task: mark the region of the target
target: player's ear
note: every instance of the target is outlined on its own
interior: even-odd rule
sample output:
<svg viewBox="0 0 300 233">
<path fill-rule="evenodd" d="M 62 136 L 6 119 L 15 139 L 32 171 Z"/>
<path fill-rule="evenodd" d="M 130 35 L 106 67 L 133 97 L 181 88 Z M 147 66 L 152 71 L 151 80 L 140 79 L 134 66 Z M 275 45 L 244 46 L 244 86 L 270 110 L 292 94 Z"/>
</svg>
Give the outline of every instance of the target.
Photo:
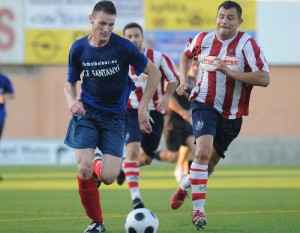
<svg viewBox="0 0 300 233">
<path fill-rule="evenodd" d="M 91 24 L 94 22 L 94 17 L 91 15 L 89 15 L 89 20 Z"/>
<path fill-rule="evenodd" d="M 243 23 L 243 19 L 241 17 L 239 20 L 239 26 Z"/>
</svg>

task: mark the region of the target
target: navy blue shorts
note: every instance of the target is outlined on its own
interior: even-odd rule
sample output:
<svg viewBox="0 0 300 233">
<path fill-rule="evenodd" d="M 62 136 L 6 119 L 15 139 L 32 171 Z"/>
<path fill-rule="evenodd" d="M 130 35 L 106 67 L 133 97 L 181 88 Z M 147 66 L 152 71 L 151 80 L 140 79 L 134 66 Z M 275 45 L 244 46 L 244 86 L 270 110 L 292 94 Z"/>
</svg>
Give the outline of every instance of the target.
<svg viewBox="0 0 300 233">
<path fill-rule="evenodd" d="M 152 127 L 152 131 L 150 134 L 146 134 L 142 133 L 139 127 L 138 117 L 138 113 L 137 109 L 129 109 L 127 110 L 128 118 L 127 128 L 126 141 L 126 146 L 128 143 L 135 142 L 141 142 L 141 146 L 145 152 L 145 153 L 151 157 L 154 157 L 156 151 L 159 145 L 162 133 L 164 122 L 164 115 L 159 112 L 155 111 L 150 111 L 150 122 Z"/>
<path fill-rule="evenodd" d="M 123 157 L 123 152 L 125 140 L 126 130 L 127 113 L 111 113 L 103 112 L 94 109 L 85 105 L 84 108 L 86 112 L 85 115 L 73 116 L 70 121 L 66 137 L 64 143 L 74 149 L 99 148 L 103 154 L 108 154 L 119 157 Z"/>
<path fill-rule="evenodd" d="M 193 131 L 195 138 L 197 138 L 203 135 L 212 135 L 214 139 L 213 145 L 216 151 L 220 157 L 225 158 L 225 152 L 230 144 L 238 135 L 240 131 L 242 124 L 242 118 L 232 119 L 227 119 L 223 118 L 221 114 L 212 107 L 206 104 L 196 101 L 195 100 L 192 104 Z"/>
</svg>

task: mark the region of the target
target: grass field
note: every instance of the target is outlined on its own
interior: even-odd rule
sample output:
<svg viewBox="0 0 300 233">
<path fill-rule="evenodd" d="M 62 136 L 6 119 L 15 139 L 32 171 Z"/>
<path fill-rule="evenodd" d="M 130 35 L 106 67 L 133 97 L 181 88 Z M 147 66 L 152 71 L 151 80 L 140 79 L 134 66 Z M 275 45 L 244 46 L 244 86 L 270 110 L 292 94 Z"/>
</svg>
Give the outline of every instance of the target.
<svg viewBox="0 0 300 233">
<path fill-rule="evenodd" d="M 300 233 L 300 166 L 272 166 L 264 167 L 226 166 L 219 166 L 215 174 L 209 180 L 206 205 L 206 212 L 208 219 L 208 224 L 204 232 L 240 233 L 261 233 Z M 4 179 L 0 182 L 0 232 L 37 233 L 78 233 L 83 232 L 89 222 L 80 203 L 77 191 L 76 166 L 0 166 L 0 173 Z M 157 163 L 150 166 L 142 168 L 140 187 L 146 207 L 154 211 L 158 217 L 160 222 L 159 233 L 179 233 L 197 232 L 191 223 L 192 203 L 188 198 L 179 210 L 171 210 L 169 206 L 169 198 L 177 186 L 173 173 L 173 165 L 161 163 Z M 131 204 L 129 192 L 126 185 L 120 186 L 114 184 L 110 186 L 101 185 L 100 192 L 106 227 L 108 233 L 123 233 L 126 215 L 131 211 Z"/>
</svg>

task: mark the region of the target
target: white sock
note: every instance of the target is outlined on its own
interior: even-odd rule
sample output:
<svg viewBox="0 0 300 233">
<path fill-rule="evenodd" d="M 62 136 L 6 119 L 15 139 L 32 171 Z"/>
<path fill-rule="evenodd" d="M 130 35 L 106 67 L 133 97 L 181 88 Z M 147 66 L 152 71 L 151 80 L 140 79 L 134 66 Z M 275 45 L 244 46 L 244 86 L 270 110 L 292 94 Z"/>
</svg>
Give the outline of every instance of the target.
<svg viewBox="0 0 300 233">
<path fill-rule="evenodd" d="M 187 191 L 191 188 L 191 184 L 189 180 L 189 174 L 185 175 L 184 175 L 181 180 L 179 185 L 181 186 L 179 187 L 183 190 L 187 190 Z"/>
</svg>

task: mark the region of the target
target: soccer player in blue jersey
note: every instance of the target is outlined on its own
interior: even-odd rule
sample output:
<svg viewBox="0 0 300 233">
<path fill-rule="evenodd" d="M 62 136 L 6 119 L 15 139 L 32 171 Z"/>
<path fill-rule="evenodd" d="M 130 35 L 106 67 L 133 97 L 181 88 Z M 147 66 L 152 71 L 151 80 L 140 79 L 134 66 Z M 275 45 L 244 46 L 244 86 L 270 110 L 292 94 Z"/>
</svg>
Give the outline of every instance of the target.
<svg viewBox="0 0 300 233">
<path fill-rule="evenodd" d="M 129 75 L 129 65 L 133 66 L 137 74 L 144 73 L 148 74 L 148 80 L 146 89 L 138 109 L 139 126 L 142 131 L 150 134 L 152 130 L 147 109 L 148 104 L 152 97 L 161 78 L 161 73 L 145 55 L 139 51 L 137 47 L 128 40 L 112 32 L 113 30 L 117 13 L 114 4 L 110 1 L 100 1 L 95 5 L 92 13 L 89 17 L 92 28 L 91 34 L 74 42 L 70 50 L 68 76 L 64 89 L 69 111 L 72 115 L 65 140 L 65 144 L 75 149 L 75 155 L 77 160 L 79 193 L 82 205 L 92 222 L 84 232 L 89 233 L 106 232 L 100 202 L 99 192 L 95 183 L 93 174 L 106 185 L 112 184 L 118 175 L 121 166 L 126 130 L 126 123 L 127 117 L 126 106 L 130 92 L 136 88 Z M 97 146 L 103 154 L 102 160 L 93 165 L 94 154 Z M 78 101 L 76 85 L 81 79 L 81 95 Z"/>
<path fill-rule="evenodd" d="M 15 92 L 12 84 L 8 77 L 5 75 L 0 73 L 0 139 L 1 139 L 4 126 L 6 118 L 6 110 L 5 105 L 7 100 L 9 99 L 13 99 L 15 96 Z M 0 181 L 4 179 L 2 177 L 0 174 Z"/>
<path fill-rule="evenodd" d="M 1 73 L 0 74 L 0 138 L 1 140 L 3 129 L 5 124 L 6 116 L 6 101 L 9 99 L 13 99 L 14 97 L 14 89 L 12 84 L 9 78 L 5 75 Z M 4 179 L 2 177 L 0 174 L 0 181 Z"/>
<path fill-rule="evenodd" d="M 5 75 L 0 73 L 0 138 L 1 138 L 5 122 L 6 116 L 6 107 L 5 109 L 6 100 L 15 98 L 14 97 L 14 89 L 12 84 L 8 77 Z"/>
</svg>

